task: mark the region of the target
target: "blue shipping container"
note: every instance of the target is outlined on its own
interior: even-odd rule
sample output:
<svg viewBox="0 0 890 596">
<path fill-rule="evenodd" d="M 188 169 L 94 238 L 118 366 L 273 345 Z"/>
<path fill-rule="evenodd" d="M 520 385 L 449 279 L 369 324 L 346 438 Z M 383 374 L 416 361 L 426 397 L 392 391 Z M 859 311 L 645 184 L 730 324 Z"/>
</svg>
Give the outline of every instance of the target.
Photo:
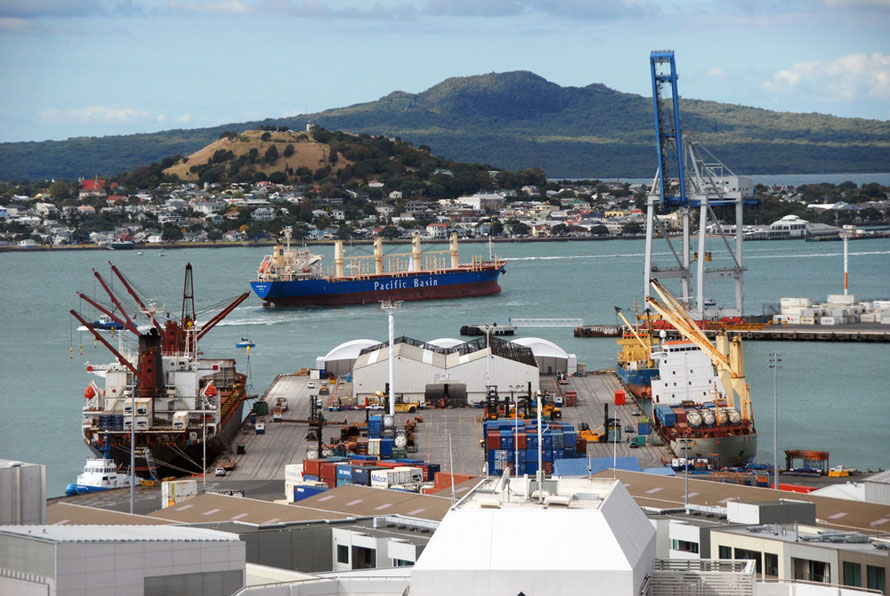
<svg viewBox="0 0 890 596">
<path fill-rule="evenodd" d="M 327 487 L 320 487 L 304 485 L 296 485 L 294 488 L 294 501 L 299 501 L 319 494 L 327 490 Z"/>
<path fill-rule="evenodd" d="M 640 422 L 638 425 L 638 435 L 649 435 L 651 432 L 651 425 L 647 422 Z"/>
<path fill-rule="evenodd" d="M 383 438 L 380 442 L 380 455 L 383 457 L 391 457 L 393 452 L 394 439 L 390 438 Z"/>
<path fill-rule="evenodd" d="M 352 470 L 354 466 L 348 464 L 345 464 L 337 466 L 337 479 L 345 479 L 351 481 L 352 477 Z"/>
</svg>

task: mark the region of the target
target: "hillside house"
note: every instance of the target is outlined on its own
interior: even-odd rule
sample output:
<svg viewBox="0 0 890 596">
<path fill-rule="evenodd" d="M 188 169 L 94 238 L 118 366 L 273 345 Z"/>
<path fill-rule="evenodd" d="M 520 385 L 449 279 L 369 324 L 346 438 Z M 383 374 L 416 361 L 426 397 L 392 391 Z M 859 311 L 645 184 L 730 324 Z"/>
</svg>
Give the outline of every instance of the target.
<svg viewBox="0 0 890 596">
<path fill-rule="evenodd" d="M 266 207 L 261 207 L 254 210 L 251 214 L 251 218 L 253 221 L 262 222 L 272 221 L 275 217 L 275 213 L 274 209 Z"/>
<path fill-rule="evenodd" d="M 442 223 L 432 223 L 426 226 L 426 232 L 429 237 L 435 239 L 440 239 L 447 238 L 448 228 L 446 224 Z"/>
</svg>

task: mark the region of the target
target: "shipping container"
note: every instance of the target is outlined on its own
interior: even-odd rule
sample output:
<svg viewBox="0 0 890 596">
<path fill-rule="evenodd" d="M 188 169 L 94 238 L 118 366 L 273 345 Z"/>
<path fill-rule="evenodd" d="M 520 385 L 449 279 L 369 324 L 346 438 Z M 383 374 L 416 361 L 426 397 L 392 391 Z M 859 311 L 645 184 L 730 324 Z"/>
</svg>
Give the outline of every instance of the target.
<svg viewBox="0 0 890 596">
<path fill-rule="evenodd" d="M 296 485 L 294 488 L 293 498 L 294 502 L 318 495 L 327 490 L 327 487 L 322 487 L 314 485 Z"/>
<path fill-rule="evenodd" d="M 625 405 L 625 400 L 626 398 L 624 390 L 615 390 L 614 395 L 614 401 L 615 405 Z"/>
</svg>

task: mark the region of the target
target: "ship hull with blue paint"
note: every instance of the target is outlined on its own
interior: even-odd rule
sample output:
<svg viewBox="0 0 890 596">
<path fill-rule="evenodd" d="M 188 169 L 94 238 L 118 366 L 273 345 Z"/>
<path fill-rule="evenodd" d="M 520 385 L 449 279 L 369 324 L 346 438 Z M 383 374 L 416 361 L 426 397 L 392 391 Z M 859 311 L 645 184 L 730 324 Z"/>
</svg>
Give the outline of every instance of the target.
<svg viewBox="0 0 890 596">
<path fill-rule="evenodd" d="M 337 278 L 323 278 L 281 281 L 251 281 L 250 285 L 258 297 L 268 306 L 284 307 L 303 306 L 334 306 L 376 303 L 382 300 L 401 300 L 405 301 L 472 297 L 498 294 L 501 290 L 497 278 L 505 272 L 505 262 L 498 262 L 477 266 L 468 266 L 436 272 L 425 271 Z"/>
</svg>

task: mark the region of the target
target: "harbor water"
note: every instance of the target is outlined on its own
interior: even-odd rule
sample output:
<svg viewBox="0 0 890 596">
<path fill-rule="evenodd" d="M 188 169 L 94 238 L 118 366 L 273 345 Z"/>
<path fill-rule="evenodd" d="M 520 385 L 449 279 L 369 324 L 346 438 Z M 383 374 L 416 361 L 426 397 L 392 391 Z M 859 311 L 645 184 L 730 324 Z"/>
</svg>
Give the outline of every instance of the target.
<svg viewBox="0 0 890 596">
<path fill-rule="evenodd" d="M 0 370 L 4 390 L 0 405 L 4 428 L 0 436 L 0 458 L 46 464 L 49 496 L 60 495 L 81 469 L 89 452 L 81 439 L 80 418 L 84 389 L 94 377 L 85 371 L 85 362 L 106 363 L 113 359 L 67 312 L 73 308 L 94 319 L 98 313 L 75 295 L 76 289 L 107 302 L 90 271 L 94 268 L 110 280 L 109 259 L 165 311 L 180 316 L 184 264 L 193 263 L 198 320 L 206 320 L 229 300 L 249 289 L 247 284 L 268 248 L 167 249 L 161 259 L 158 251 L 68 251 L 1 254 L 4 299 L 0 305 L 2 336 Z M 787 342 L 746 342 L 745 357 L 759 438 L 758 461 L 772 462 L 773 378 L 767 362 L 770 351 L 783 354 L 783 367 L 778 371 L 779 451 L 786 449 L 830 450 L 832 464 L 871 470 L 890 465 L 890 420 L 886 388 L 890 366 L 890 344 Z M 507 323 L 509 317 L 581 318 L 587 324 L 617 324 L 614 305 L 631 312 L 642 297 L 643 242 L 639 240 L 497 243 L 493 250 L 508 261 L 500 295 L 482 298 L 404 303 L 396 319 L 396 334 L 423 340 L 458 336 L 462 324 Z M 201 341 L 206 355 L 237 358 L 239 369 L 250 374 L 250 393 L 262 393 L 277 374 L 314 366 L 316 359 L 346 340 L 361 338 L 384 341 L 387 337 L 387 317 L 377 305 L 320 309 L 265 310 L 253 295 Z M 843 246 L 841 242 L 813 243 L 790 241 L 745 242 L 745 312 L 760 314 L 764 303 L 777 303 L 782 296 L 807 297 L 823 302 L 827 294 L 843 292 Z M 850 242 L 850 293 L 872 298 L 890 298 L 890 239 Z M 574 338 L 571 328 L 520 328 L 518 335 L 543 337 L 558 344 L 592 370 L 615 367 L 615 340 Z M 734 293 L 731 284 L 714 282 L 706 292 L 720 303 L 729 303 Z M 477 254 L 488 256 L 488 244 L 461 245 L 462 262 Z M 243 336 L 257 345 L 249 353 L 234 346 Z M 330 265 L 333 247 L 318 247 Z M 715 266 L 729 257 L 715 250 Z M 406 246 L 388 247 L 386 252 L 405 252 Z M 445 246 L 425 245 L 426 250 L 442 250 Z M 359 247 L 355 252 L 368 254 L 371 247 Z"/>
</svg>

